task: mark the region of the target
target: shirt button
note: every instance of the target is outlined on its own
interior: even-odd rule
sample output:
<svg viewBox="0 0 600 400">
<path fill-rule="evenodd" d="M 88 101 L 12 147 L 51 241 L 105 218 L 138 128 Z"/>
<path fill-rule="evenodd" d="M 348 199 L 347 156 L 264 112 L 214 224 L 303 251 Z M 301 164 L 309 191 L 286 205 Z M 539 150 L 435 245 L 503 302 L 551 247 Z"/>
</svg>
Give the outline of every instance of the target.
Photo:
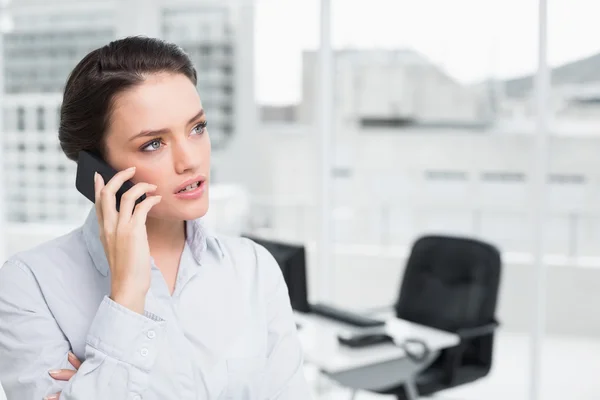
<svg viewBox="0 0 600 400">
<path fill-rule="evenodd" d="M 149 332 L 148 330 L 147 337 L 151 339 L 152 339 L 156 337 L 156 335 L 155 331 L 151 330 Z"/>
<path fill-rule="evenodd" d="M 140 352 L 140 354 L 144 357 L 146 357 L 147 356 L 149 352 L 147 348 L 142 348 Z"/>
</svg>

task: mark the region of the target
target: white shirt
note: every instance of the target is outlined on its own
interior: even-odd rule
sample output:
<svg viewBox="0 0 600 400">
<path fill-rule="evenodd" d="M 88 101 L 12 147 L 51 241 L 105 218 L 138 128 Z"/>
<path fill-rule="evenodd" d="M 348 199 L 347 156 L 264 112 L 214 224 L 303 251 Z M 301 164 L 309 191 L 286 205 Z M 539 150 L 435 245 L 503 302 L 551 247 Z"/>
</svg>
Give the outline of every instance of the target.
<svg viewBox="0 0 600 400">
<path fill-rule="evenodd" d="M 64 236 L 14 256 L 0 270 L 0 381 L 9 400 L 37 400 L 62 390 L 61 400 L 113 399 L 117 400 L 276 399 L 311 399 L 303 371 L 303 356 L 285 283 L 276 261 L 264 248 L 248 239 L 236 237 L 218 237 L 206 231 L 199 220 L 186 222 L 187 240 L 180 262 L 174 294 L 170 294 L 160 271 L 152 262 L 151 268 L 152 278 L 144 315 L 137 314 L 109 299 L 110 271 L 99 237 L 95 211 L 93 207 L 83 226 Z M 47 372 L 52 369 L 71 368 L 66 357 L 70 349 L 84 363 L 70 382 L 55 381 Z"/>
</svg>

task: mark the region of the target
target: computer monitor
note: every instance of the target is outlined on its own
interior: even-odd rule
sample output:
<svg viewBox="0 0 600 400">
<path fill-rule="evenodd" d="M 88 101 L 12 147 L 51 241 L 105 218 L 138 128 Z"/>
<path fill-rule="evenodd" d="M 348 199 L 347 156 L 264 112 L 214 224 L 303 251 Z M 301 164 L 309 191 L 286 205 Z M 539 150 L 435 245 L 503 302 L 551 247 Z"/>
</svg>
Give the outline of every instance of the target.
<svg viewBox="0 0 600 400">
<path fill-rule="evenodd" d="M 249 239 L 266 248 L 272 255 L 278 263 L 287 286 L 291 303 L 293 309 L 300 312 L 306 313 L 310 312 L 310 306 L 308 302 L 306 265 L 306 254 L 304 245 L 295 245 L 278 241 L 269 240 L 250 235 L 242 235 Z"/>
</svg>

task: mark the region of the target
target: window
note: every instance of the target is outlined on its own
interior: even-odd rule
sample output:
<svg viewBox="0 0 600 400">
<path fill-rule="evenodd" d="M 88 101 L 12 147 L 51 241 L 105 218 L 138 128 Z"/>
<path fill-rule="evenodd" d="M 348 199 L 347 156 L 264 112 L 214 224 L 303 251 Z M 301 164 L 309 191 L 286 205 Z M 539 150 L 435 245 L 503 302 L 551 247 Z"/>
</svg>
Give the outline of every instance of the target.
<svg viewBox="0 0 600 400">
<path fill-rule="evenodd" d="M 410 118 L 388 118 L 370 117 L 360 118 L 360 123 L 361 127 L 366 128 L 397 128 L 409 126 L 416 124 L 414 120 Z"/>
<path fill-rule="evenodd" d="M 550 183 L 561 184 L 583 184 L 587 181 L 583 175 L 571 174 L 550 174 L 548 179 Z"/>
<path fill-rule="evenodd" d="M 45 129 L 45 111 L 43 107 L 39 106 L 36 111 L 37 126 L 37 130 L 40 131 L 44 131 Z"/>
<path fill-rule="evenodd" d="M 19 211 L 12 214 L 13 218 L 14 221 L 19 222 L 27 222 L 27 217 L 25 213 L 21 211 Z"/>
<path fill-rule="evenodd" d="M 505 172 L 501 171 L 499 172 L 485 172 L 482 174 L 482 178 L 484 181 L 497 182 L 525 182 L 525 174 L 518 172 Z"/>
<path fill-rule="evenodd" d="M 17 108 L 17 130 L 20 131 L 24 131 L 25 129 L 25 109 L 21 106 Z"/>
<path fill-rule="evenodd" d="M 463 181 L 467 180 L 467 173 L 460 171 L 439 171 L 432 170 L 424 172 L 427 180 L 448 181 Z"/>
<path fill-rule="evenodd" d="M 211 54 L 211 47 L 207 45 L 204 45 L 200 47 L 200 52 L 203 56 L 207 56 Z"/>
<path fill-rule="evenodd" d="M 332 176 L 335 178 L 350 178 L 352 175 L 352 171 L 350 168 L 342 167 L 334 167 L 332 170 Z"/>
</svg>

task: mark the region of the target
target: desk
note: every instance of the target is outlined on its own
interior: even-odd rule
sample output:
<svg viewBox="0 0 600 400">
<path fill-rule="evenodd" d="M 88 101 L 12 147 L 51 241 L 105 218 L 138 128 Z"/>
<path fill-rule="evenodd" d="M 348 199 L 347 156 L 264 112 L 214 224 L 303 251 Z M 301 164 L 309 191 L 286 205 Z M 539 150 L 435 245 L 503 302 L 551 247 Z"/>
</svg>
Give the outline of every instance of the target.
<svg viewBox="0 0 600 400">
<path fill-rule="evenodd" d="M 332 379 L 347 387 L 357 390 L 383 390 L 406 383 L 409 392 L 413 392 L 412 398 L 418 398 L 412 381 L 417 374 L 433 362 L 442 349 L 455 346 L 459 343 L 458 335 L 446 332 L 394 318 L 386 318 L 386 327 L 376 328 L 361 328 L 351 326 L 315 315 L 296 313 L 295 318 L 299 326 L 299 335 L 304 351 L 305 361 L 315 366 Z M 426 342 L 431 352 L 428 358 L 418 363 L 409 359 L 403 349 L 391 343 L 386 343 L 359 349 L 353 349 L 339 344 L 337 337 L 339 333 L 346 333 L 372 331 L 378 332 L 383 330 L 398 342 L 402 342 L 405 338 L 418 338 Z"/>
</svg>

